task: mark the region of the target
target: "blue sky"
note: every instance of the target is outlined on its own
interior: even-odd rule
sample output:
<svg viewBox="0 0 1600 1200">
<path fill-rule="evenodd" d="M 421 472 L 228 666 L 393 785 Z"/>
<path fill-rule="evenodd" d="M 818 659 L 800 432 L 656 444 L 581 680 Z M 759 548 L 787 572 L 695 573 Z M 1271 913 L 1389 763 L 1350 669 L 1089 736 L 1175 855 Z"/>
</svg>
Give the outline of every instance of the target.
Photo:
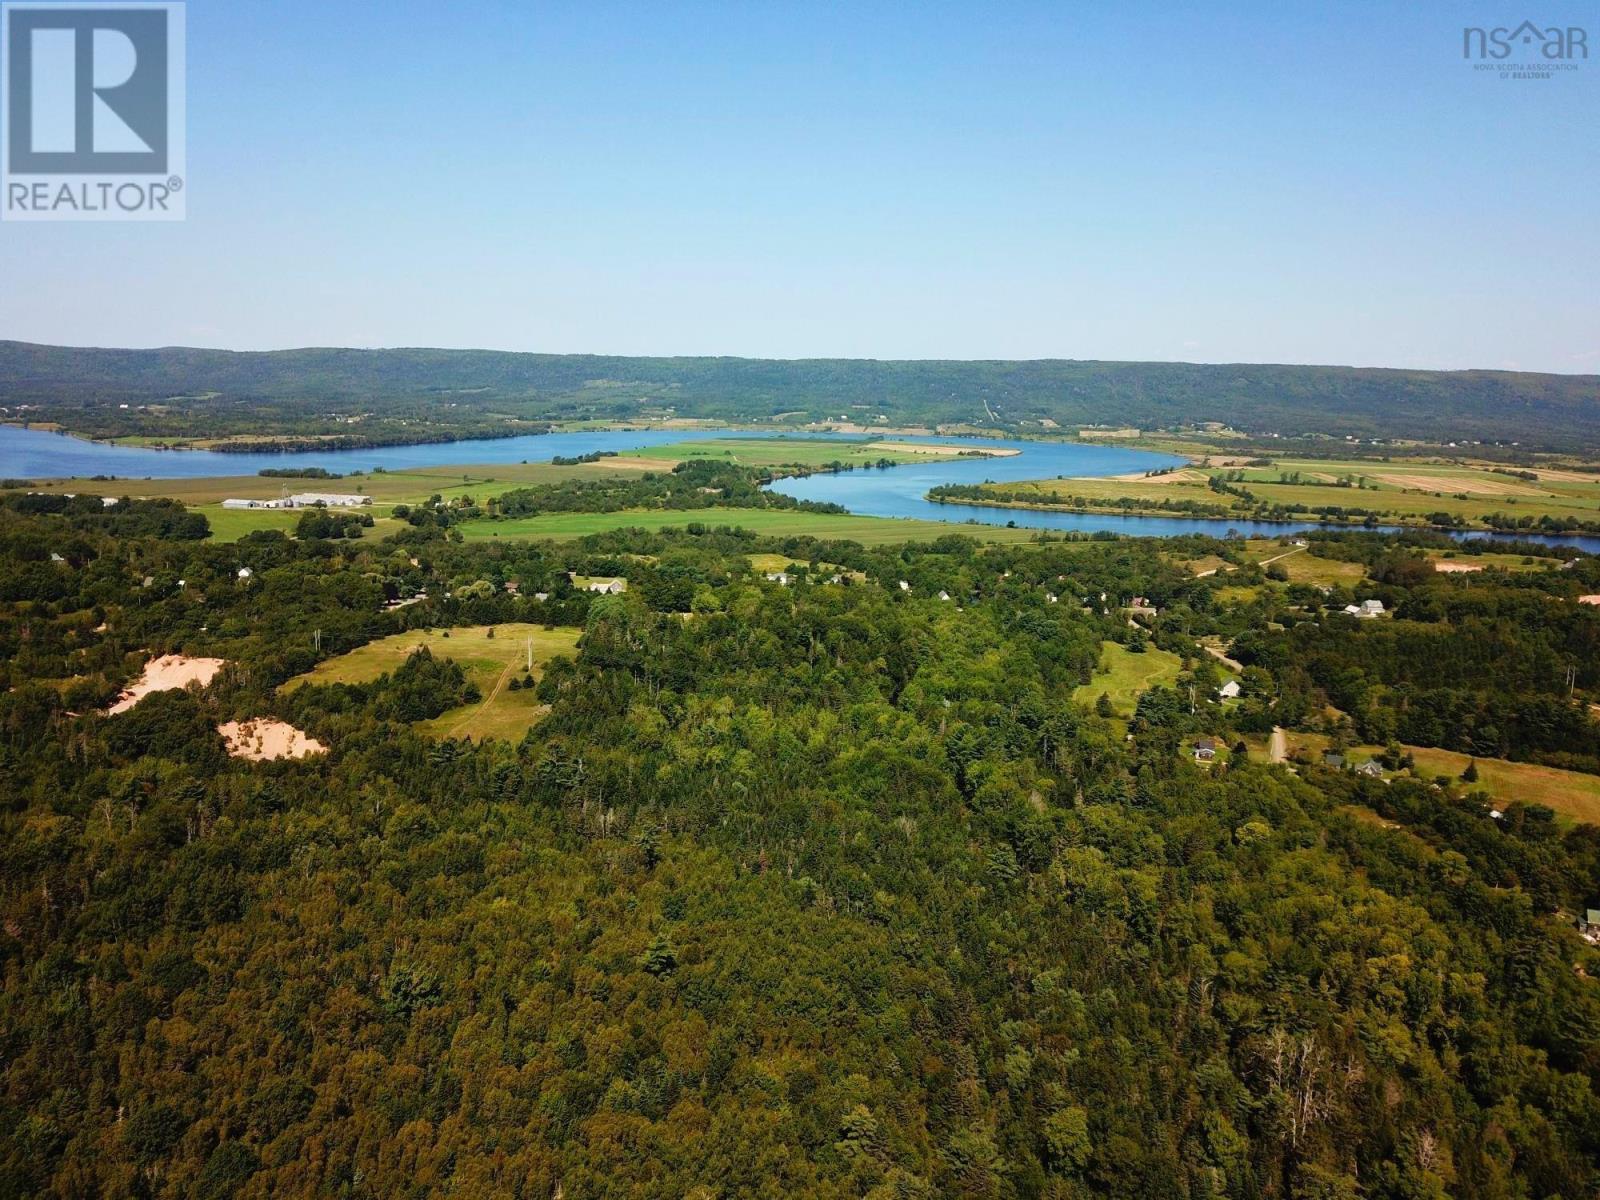
<svg viewBox="0 0 1600 1200">
<path fill-rule="evenodd" d="M 274 347 L 421 345 L 636 354 L 1267 361 L 1600 372 L 1600 8 L 1539 0 L 1525 11 L 1499 3 L 1179 5 L 770 3 L 191 2 L 188 7 L 188 215 L 185 224 L 0 224 L 0 337 L 73 344 Z M 1568 78 L 1502 82 L 1462 63 L 1461 27 L 1521 22 L 1588 26 L 1592 59 Z"/>
</svg>

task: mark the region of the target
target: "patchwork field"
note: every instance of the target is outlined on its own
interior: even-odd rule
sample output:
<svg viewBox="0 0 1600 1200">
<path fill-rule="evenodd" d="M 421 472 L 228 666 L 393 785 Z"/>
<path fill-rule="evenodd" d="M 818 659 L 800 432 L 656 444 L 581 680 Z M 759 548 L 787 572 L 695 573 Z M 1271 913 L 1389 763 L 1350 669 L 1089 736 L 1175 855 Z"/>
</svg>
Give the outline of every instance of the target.
<svg viewBox="0 0 1600 1200">
<path fill-rule="evenodd" d="M 1182 668 L 1181 658 L 1172 653 L 1151 647 L 1143 653 L 1133 653 L 1120 644 L 1108 643 L 1103 647 L 1099 668 L 1090 682 L 1075 690 L 1073 699 L 1093 705 L 1101 694 L 1108 695 L 1115 715 L 1123 719 L 1132 719 L 1139 695 L 1156 684 L 1170 684 L 1176 680 Z"/>
<path fill-rule="evenodd" d="M 283 685 L 285 691 L 305 683 L 367 683 L 398 667 L 414 650 L 426 646 L 436 657 L 454 659 L 478 687 L 483 699 L 477 704 L 453 709 L 432 720 L 420 723 L 418 728 L 434 736 L 519 739 L 544 711 L 531 690 L 511 691 L 507 685 L 527 668 L 531 644 L 533 675 L 537 680 L 545 664 L 558 655 L 574 656 L 581 630 L 522 623 L 409 632 L 385 638 L 321 663 L 310 672 Z"/>
<path fill-rule="evenodd" d="M 1050 479 L 997 485 L 996 491 L 1022 495 L 1024 503 L 1090 508 L 1183 501 L 1224 506 L 1243 516 L 1251 510 L 1249 500 L 1211 489 L 1209 479 L 1224 472 L 1239 476 L 1229 484 L 1249 491 L 1259 502 L 1289 506 L 1358 508 L 1383 513 L 1393 521 L 1421 523 L 1440 512 L 1482 527 L 1488 515 L 1501 514 L 1593 522 L 1600 519 L 1600 477 L 1567 470 L 1534 470 L 1535 479 L 1525 479 L 1490 466 L 1422 459 L 1387 462 L 1368 460 L 1274 460 L 1270 467 L 1231 466 L 1212 459 L 1209 463 L 1163 475 Z"/>
</svg>

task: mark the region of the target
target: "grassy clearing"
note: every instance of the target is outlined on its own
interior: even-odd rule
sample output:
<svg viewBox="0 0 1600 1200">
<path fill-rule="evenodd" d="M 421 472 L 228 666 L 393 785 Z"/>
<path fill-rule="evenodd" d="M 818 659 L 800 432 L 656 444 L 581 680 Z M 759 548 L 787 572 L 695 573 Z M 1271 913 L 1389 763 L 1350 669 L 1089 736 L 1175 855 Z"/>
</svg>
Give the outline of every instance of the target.
<svg viewBox="0 0 1600 1200">
<path fill-rule="evenodd" d="M 1115 715 L 1125 719 L 1132 718 L 1139 695 L 1156 685 L 1173 683 L 1181 671 L 1182 663 L 1178 655 L 1151 647 L 1143 653 L 1133 653 L 1115 642 L 1104 645 L 1099 668 L 1090 682 L 1077 688 L 1073 697 L 1081 702 L 1094 704 L 1102 693 L 1108 695 Z"/>
<path fill-rule="evenodd" d="M 483 695 L 480 703 L 450 710 L 435 719 L 418 724 L 419 729 L 434 736 L 519 739 L 544 711 L 531 690 L 510 691 L 507 686 L 513 677 L 520 678 L 526 665 L 531 641 L 534 678 L 540 676 L 544 664 L 559 655 L 575 655 L 580 629 L 562 627 L 553 629 L 526 623 L 409 632 L 388 637 L 319 664 L 310 672 L 284 684 L 286 690 L 304 683 L 366 683 L 396 668 L 416 649 L 426 645 L 436 657 L 452 659 L 461 666 Z"/>
<path fill-rule="evenodd" d="M 1485 792 L 1501 803 L 1521 802 L 1542 804 L 1567 817 L 1585 823 L 1600 824 L 1600 777 L 1533 764 L 1477 757 L 1478 782 L 1462 787 Z M 1473 758 L 1468 755 L 1441 749 L 1406 745 L 1402 748 L 1413 756 L 1418 775 L 1427 780 L 1444 775 L 1457 780 Z M 1287 738 L 1291 759 L 1301 750 L 1317 760 L 1329 747 L 1331 739 L 1321 734 L 1289 732 Z M 1381 747 L 1365 745 L 1350 748 L 1346 758 L 1354 766 L 1376 758 L 1383 752 Z M 1252 756 L 1264 761 L 1267 757 L 1265 738 L 1250 737 Z"/>
<path fill-rule="evenodd" d="M 958 533 L 985 542 L 1027 542 L 1038 532 L 1028 529 L 818 513 L 779 509 L 715 508 L 684 511 L 634 510 L 606 513 L 556 513 L 501 521 L 479 520 L 458 525 L 466 540 L 487 540 L 495 537 L 525 539 L 570 539 L 632 526 L 652 530 L 698 523 L 711 527 L 739 527 L 764 536 L 811 536 L 821 539 L 839 539 L 874 545 L 933 539 Z"/>
<path fill-rule="evenodd" d="M 1272 539 L 1251 539 L 1246 546 L 1246 555 L 1251 561 L 1269 566 L 1276 565 L 1286 573 L 1291 583 L 1302 583 L 1318 586 L 1355 586 L 1366 576 L 1363 564 L 1317 557 L 1310 549 L 1292 547 Z"/>
</svg>

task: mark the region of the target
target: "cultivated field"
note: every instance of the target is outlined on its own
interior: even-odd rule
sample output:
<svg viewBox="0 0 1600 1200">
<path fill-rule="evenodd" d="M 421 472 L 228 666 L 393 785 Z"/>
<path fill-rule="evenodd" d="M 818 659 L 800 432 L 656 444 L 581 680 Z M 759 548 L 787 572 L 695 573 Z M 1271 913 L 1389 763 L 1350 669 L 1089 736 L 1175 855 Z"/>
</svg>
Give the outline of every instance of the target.
<svg viewBox="0 0 1600 1200">
<path fill-rule="evenodd" d="M 418 728 L 435 736 L 518 739 L 544 712 L 531 689 L 512 691 L 507 686 L 513 678 L 522 678 L 531 645 L 534 678 L 541 676 L 543 665 L 558 655 L 574 656 L 581 630 L 522 623 L 409 632 L 385 638 L 321 663 L 310 672 L 284 684 L 286 690 L 304 683 L 366 683 L 398 667 L 416 649 L 425 646 L 437 657 L 455 660 L 478 687 L 484 698 L 477 704 L 453 709 L 432 720 L 420 723 Z"/>
</svg>

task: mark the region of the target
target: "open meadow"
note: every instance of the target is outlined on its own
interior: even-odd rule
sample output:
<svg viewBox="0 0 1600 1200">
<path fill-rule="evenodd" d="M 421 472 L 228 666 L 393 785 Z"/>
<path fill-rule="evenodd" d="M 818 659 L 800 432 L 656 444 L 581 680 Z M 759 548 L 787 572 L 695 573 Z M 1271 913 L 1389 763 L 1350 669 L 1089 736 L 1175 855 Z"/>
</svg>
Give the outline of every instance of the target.
<svg viewBox="0 0 1600 1200">
<path fill-rule="evenodd" d="M 1132 718 L 1140 694 L 1159 684 L 1171 684 L 1176 680 L 1182 668 L 1182 661 L 1176 654 L 1151 647 L 1140 653 L 1134 653 L 1116 642 L 1104 645 L 1098 669 L 1091 681 L 1074 690 L 1074 699 L 1093 705 L 1101 694 L 1108 695 L 1115 716 L 1126 720 Z"/>
<path fill-rule="evenodd" d="M 313 670 L 282 685 L 284 691 L 306 684 L 367 683 L 399 667 L 412 652 L 426 646 L 435 657 L 452 659 L 462 667 L 483 696 L 479 703 L 450 710 L 417 726 L 433 736 L 518 739 L 544 712 L 532 690 L 511 690 L 508 685 L 514 677 L 520 679 L 531 658 L 533 676 L 538 679 L 545 664 L 558 655 L 575 656 L 580 629 L 561 627 L 550 629 L 531 623 L 506 623 L 500 625 L 412 631 L 384 638 L 318 664 Z"/>
<path fill-rule="evenodd" d="M 1504 805 L 1514 802 L 1541 804 L 1570 819 L 1600 825 L 1600 776 L 1529 763 L 1479 757 L 1437 748 L 1403 745 L 1402 750 L 1412 755 L 1417 774 L 1426 780 L 1445 775 L 1458 781 L 1470 762 L 1476 762 L 1478 777 L 1476 783 L 1460 785 L 1467 790 L 1482 790 Z M 1286 736 L 1289 757 L 1302 753 L 1318 761 L 1332 741 L 1323 734 L 1289 731 Z M 1345 752 L 1348 763 L 1354 767 L 1375 759 L 1383 753 L 1383 747 L 1358 744 Z M 1263 761 L 1268 759 L 1266 739 L 1256 734 L 1247 738 L 1253 757 Z"/>
</svg>

